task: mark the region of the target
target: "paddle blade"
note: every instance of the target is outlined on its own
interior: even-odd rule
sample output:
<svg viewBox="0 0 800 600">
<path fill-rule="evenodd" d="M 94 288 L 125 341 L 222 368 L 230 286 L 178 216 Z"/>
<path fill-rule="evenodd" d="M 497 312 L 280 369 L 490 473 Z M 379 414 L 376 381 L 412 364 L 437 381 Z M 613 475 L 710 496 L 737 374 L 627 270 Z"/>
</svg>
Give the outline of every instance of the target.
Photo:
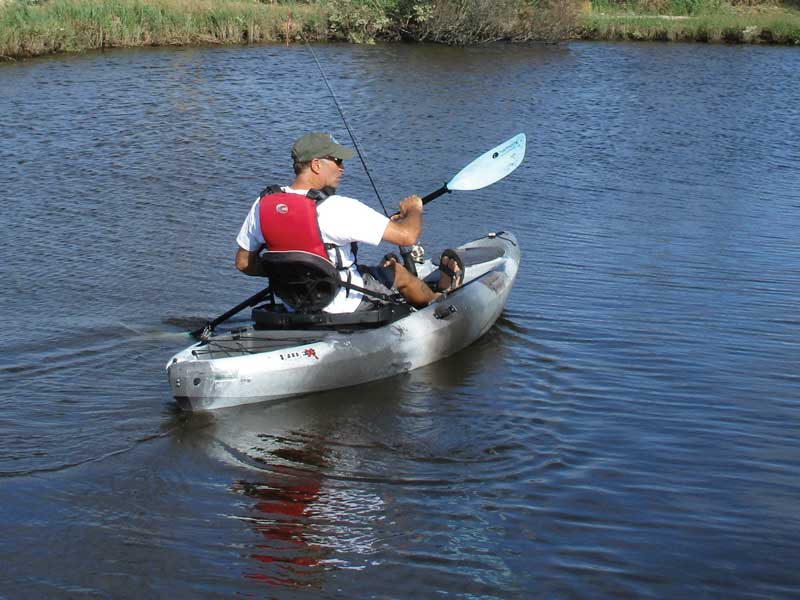
<svg viewBox="0 0 800 600">
<path fill-rule="evenodd" d="M 526 147 L 526 135 L 521 133 L 485 153 L 467 165 L 447 183 L 448 190 L 457 191 L 477 190 L 492 184 L 505 177 L 517 168 L 524 158 Z"/>
</svg>

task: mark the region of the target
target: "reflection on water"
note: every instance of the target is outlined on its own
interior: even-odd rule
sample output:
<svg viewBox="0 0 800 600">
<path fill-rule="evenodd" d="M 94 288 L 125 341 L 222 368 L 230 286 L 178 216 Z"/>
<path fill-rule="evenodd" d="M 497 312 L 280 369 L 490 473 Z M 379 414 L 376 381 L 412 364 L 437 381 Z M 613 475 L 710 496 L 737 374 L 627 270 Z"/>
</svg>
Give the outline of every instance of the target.
<svg viewBox="0 0 800 600">
<path fill-rule="evenodd" d="M 457 357 L 384 381 L 263 406 L 245 406 L 203 414 L 175 414 L 172 426 L 178 439 L 201 449 L 212 458 L 234 468 L 238 475 L 227 488 L 248 501 L 230 515 L 259 535 L 246 545 L 250 565 L 241 573 L 244 578 L 278 586 L 320 588 L 327 571 L 378 568 L 384 560 L 385 540 L 398 534 L 387 532 L 399 523 L 386 523 L 389 512 L 401 517 L 392 487 L 427 485 L 438 487 L 459 483 L 438 480 L 435 465 L 443 461 L 477 465 L 487 459 L 491 464 L 503 449 L 497 445 L 479 460 L 438 452 L 411 451 L 406 441 L 424 429 L 439 429 L 437 391 L 471 385 L 470 379 L 499 366 L 509 325 L 501 319 L 500 326 Z M 395 462 L 399 459 L 430 463 L 430 473 L 413 479 Z M 482 537 L 480 529 L 462 521 L 459 534 L 475 543 Z M 365 429 L 362 418 L 373 416 Z M 460 555 L 458 545 L 450 549 Z"/>
<path fill-rule="evenodd" d="M 265 565 L 262 570 L 245 573 L 245 577 L 263 581 L 270 584 L 286 586 L 314 585 L 315 568 L 326 555 L 324 544 L 314 541 L 313 528 L 308 524 L 315 516 L 315 504 L 320 500 L 321 476 L 316 472 L 288 467 L 274 466 L 270 475 L 259 478 L 257 482 L 241 480 L 233 483 L 232 490 L 254 500 L 253 511 L 254 516 L 247 520 L 264 538 L 264 542 L 255 545 L 255 552 L 249 557 Z M 269 573 L 273 568 L 284 575 Z"/>
<path fill-rule="evenodd" d="M 327 434 L 314 417 L 319 404 L 336 398 L 300 400 L 300 409 L 288 403 L 272 407 L 252 407 L 222 411 L 212 416 L 193 415 L 188 419 L 211 420 L 207 427 L 194 428 L 193 442 L 202 445 L 214 458 L 235 467 L 240 475 L 229 487 L 230 491 L 249 500 L 233 517 L 250 527 L 258 534 L 258 539 L 250 543 L 247 555 L 252 561 L 242 577 L 274 585 L 297 587 L 318 587 L 325 570 L 331 565 L 341 568 L 358 566 L 335 558 L 339 554 L 369 555 L 374 552 L 372 526 L 380 520 L 381 499 L 376 495 L 349 488 L 337 474 L 337 454 L 327 436 L 336 436 L 335 430 Z"/>
</svg>

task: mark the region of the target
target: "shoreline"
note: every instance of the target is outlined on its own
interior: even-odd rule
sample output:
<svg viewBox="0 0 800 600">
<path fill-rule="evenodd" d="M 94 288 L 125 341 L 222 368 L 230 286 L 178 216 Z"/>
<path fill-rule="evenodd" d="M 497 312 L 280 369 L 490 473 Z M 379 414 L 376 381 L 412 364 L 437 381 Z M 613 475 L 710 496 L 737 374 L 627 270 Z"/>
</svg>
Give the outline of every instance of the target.
<svg viewBox="0 0 800 600">
<path fill-rule="evenodd" d="M 761 12 L 733 13 L 692 15 L 587 14 L 582 16 L 578 39 L 598 41 L 638 41 L 765 45 L 800 46 L 800 11 Z"/>
<path fill-rule="evenodd" d="M 434 36 L 417 40 L 405 35 L 408 24 L 394 22 L 384 13 L 339 12 L 326 4 L 262 3 L 255 0 L 229 0 L 225 2 L 172 0 L 0 0 L 0 61 L 11 61 L 38 56 L 94 50 L 156 46 L 239 45 L 269 43 L 335 42 L 370 43 L 377 41 L 443 41 Z M 645 41 L 800 46 L 800 9 L 772 5 L 694 15 L 645 14 L 595 11 L 592 3 L 584 1 L 548 42 L 577 40 L 588 41 Z M 549 27 L 547 14 L 534 14 L 525 20 L 516 15 L 514 20 L 502 22 L 492 38 L 477 43 L 496 41 L 519 42 L 537 41 L 532 29 Z M 472 45 L 469 31 L 464 31 L 453 44 Z"/>
</svg>

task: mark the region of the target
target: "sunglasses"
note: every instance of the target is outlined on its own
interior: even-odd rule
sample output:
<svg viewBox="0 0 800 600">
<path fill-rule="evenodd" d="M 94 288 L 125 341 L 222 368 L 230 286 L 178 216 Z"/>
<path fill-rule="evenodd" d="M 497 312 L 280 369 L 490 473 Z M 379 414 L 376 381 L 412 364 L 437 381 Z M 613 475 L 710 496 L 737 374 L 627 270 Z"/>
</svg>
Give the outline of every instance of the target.
<svg viewBox="0 0 800 600">
<path fill-rule="evenodd" d="M 325 156 L 321 159 L 327 160 L 333 162 L 338 166 L 336 167 L 342 167 L 343 165 L 343 159 L 330 156 Z"/>
</svg>

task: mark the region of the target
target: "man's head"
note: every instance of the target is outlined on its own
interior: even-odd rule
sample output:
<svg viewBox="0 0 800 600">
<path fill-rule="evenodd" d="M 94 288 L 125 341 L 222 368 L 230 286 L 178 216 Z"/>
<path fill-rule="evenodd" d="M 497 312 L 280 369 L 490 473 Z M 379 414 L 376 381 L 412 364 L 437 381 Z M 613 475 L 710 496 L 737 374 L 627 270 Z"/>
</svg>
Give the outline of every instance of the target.
<svg viewBox="0 0 800 600">
<path fill-rule="evenodd" d="M 305 135 L 296 141 L 292 149 L 292 155 L 296 177 L 293 187 L 306 187 L 314 189 L 321 189 L 325 187 L 336 188 L 344 171 L 343 160 L 354 157 L 353 151 L 337 143 L 330 133 L 314 132 Z"/>
<path fill-rule="evenodd" d="M 291 155 L 293 160 L 295 173 L 298 174 L 315 159 L 328 160 L 341 168 L 341 160 L 351 159 L 354 155 L 354 151 L 337 143 L 331 134 L 320 132 L 311 132 L 298 139 L 293 146 Z"/>
</svg>

